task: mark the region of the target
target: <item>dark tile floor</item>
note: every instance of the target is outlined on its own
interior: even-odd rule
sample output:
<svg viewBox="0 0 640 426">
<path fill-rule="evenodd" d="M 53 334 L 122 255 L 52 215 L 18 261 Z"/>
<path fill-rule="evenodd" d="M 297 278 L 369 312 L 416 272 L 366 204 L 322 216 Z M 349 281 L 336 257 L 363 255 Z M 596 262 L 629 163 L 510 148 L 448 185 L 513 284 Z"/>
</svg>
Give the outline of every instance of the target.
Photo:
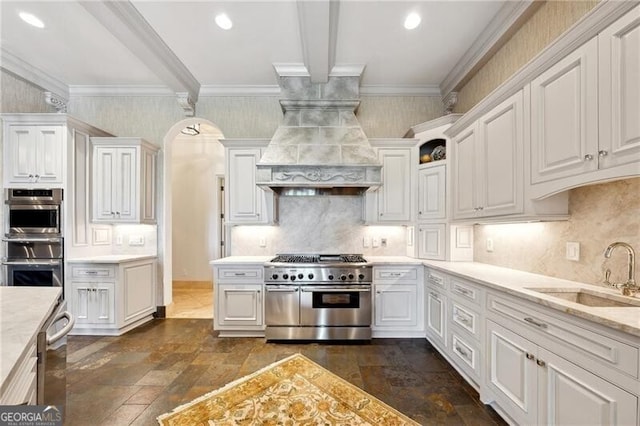
<svg viewBox="0 0 640 426">
<path fill-rule="evenodd" d="M 67 351 L 67 400 L 65 425 L 153 425 L 157 416 L 206 393 L 289 355 L 299 352 L 373 395 L 424 425 L 438 424 L 483 425 L 505 424 L 495 412 L 479 402 L 477 393 L 449 366 L 425 339 L 375 339 L 369 344 L 299 344 L 265 343 L 264 339 L 248 338 L 219 338 L 212 329 L 211 320 L 179 319 L 158 319 L 119 337 L 99 337 L 69 336 Z"/>
</svg>

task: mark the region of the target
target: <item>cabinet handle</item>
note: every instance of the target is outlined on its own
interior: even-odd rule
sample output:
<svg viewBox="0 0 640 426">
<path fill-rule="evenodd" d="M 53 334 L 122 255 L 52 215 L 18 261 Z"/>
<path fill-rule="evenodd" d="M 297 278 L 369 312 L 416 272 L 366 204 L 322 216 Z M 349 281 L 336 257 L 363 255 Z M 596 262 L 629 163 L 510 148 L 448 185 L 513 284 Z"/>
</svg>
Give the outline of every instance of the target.
<svg viewBox="0 0 640 426">
<path fill-rule="evenodd" d="M 529 360 L 534 360 L 535 358 L 533 354 L 527 353 L 526 354 L 526 358 Z"/>
<path fill-rule="evenodd" d="M 111 217 L 112 216 L 115 216 L 115 212 L 110 212 Z"/>
<path fill-rule="evenodd" d="M 546 365 L 545 361 L 538 359 L 537 358 L 536 362 L 538 366 L 544 367 Z"/>
<path fill-rule="evenodd" d="M 600 150 L 598 153 L 599 157 L 604 157 L 608 155 L 608 151 L 606 150 Z"/>
<path fill-rule="evenodd" d="M 237 272 L 233 274 L 236 276 L 244 276 L 247 274 L 243 272 Z"/>
<path fill-rule="evenodd" d="M 419 211 L 420 216 L 422 213 L 422 211 Z"/>
<path fill-rule="evenodd" d="M 481 207 L 478 207 L 478 210 L 482 211 L 483 210 L 483 206 L 479 206 Z"/>
<path fill-rule="evenodd" d="M 584 156 L 584 160 L 587 161 L 592 161 L 594 157 L 590 154 L 587 154 Z"/>
<path fill-rule="evenodd" d="M 35 174 L 35 176 L 34 176 L 37 181 L 40 177 L 40 175 L 39 174 Z"/>
<path fill-rule="evenodd" d="M 35 176 L 33 174 L 29 174 L 28 177 L 30 179 L 31 179 Z"/>
<path fill-rule="evenodd" d="M 95 271 L 85 271 L 85 274 L 90 275 L 95 275 L 99 272 Z"/>
<path fill-rule="evenodd" d="M 472 295 L 472 292 L 469 290 L 463 288 L 457 287 L 455 287 L 455 290 L 460 293 L 466 296 L 468 296 Z"/>
<path fill-rule="evenodd" d="M 469 356 L 467 352 L 459 346 L 457 345 L 455 345 L 455 350 L 464 357 L 468 359 Z"/>
<path fill-rule="evenodd" d="M 460 315 L 459 313 L 456 313 L 455 317 L 457 320 L 470 327 L 472 325 L 471 320 L 465 317 Z"/>
<path fill-rule="evenodd" d="M 534 319 L 530 317 L 526 317 L 525 319 L 524 317 L 524 321 L 528 322 L 538 327 L 542 328 L 546 328 L 548 327 L 547 324 L 537 321 Z"/>
</svg>

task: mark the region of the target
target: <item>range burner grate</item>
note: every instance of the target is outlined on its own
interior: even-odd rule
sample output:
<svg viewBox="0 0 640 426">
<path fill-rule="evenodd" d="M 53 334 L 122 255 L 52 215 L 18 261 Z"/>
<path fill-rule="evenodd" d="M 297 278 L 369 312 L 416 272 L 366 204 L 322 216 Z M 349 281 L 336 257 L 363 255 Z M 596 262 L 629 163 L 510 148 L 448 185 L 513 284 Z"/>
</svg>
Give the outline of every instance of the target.
<svg viewBox="0 0 640 426">
<path fill-rule="evenodd" d="M 335 263 L 366 263 L 366 259 L 363 258 L 362 255 L 357 254 L 321 255 L 309 255 L 287 254 L 279 254 L 269 262 L 276 263 L 287 263 L 310 264 Z"/>
</svg>

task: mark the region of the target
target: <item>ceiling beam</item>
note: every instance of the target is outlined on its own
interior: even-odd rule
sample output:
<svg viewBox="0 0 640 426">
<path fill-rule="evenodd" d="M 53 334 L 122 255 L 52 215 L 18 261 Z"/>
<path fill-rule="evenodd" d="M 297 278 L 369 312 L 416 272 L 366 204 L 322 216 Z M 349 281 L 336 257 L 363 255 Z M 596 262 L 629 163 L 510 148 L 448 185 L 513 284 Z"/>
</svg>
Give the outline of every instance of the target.
<svg viewBox="0 0 640 426">
<path fill-rule="evenodd" d="M 119 40 L 168 86 L 171 90 L 177 94 L 180 100 L 188 99 L 191 104 L 197 102 L 200 88 L 200 84 L 188 69 L 149 24 L 130 1 L 80 1 L 79 3 Z"/>
<path fill-rule="evenodd" d="M 320 0 L 314 1 L 298 0 L 297 4 L 304 63 L 310 75 L 312 83 L 327 83 L 330 72 L 335 64 L 339 5 L 338 0 Z"/>
</svg>

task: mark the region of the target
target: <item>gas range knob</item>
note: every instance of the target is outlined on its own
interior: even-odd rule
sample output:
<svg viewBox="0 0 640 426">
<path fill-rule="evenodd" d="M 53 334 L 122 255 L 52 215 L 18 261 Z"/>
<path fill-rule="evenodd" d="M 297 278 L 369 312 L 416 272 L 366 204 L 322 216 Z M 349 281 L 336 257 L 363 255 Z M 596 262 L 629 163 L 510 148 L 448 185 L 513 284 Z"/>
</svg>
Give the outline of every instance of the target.
<svg viewBox="0 0 640 426">
<path fill-rule="evenodd" d="M 343 275 L 340 276 L 340 278 L 343 282 L 344 281 L 347 279 L 347 276 L 343 274 Z"/>
<path fill-rule="evenodd" d="M 291 281 L 295 281 L 296 280 L 296 276 L 295 275 L 291 275 L 290 277 Z"/>
<path fill-rule="evenodd" d="M 354 278 L 354 274 L 349 274 L 348 276 L 349 280 L 353 280 Z"/>
<path fill-rule="evenodd" d="M 334 276 L 332 275 L 328 275 L 328 277 L 326 277 L 330 280 L 333 280 L 334 278 Z"/>
<path fill-rule="evenodd" d="M 298 279 L 303 279 L 304 277 L 305 276 L 301 273 L 297 275 Z"/>
<path fill-rule="evenodd" d="M 282 278 L 286 280 L 287 278 L 288 280 L 289 276 L 288 274 L 284 274 Z"/>
<path fill-rule="evenodd" d="M 273 274 L 272 277 L 272 279 L 277 280 L 278 278 L 278 274 Z"/>
<path fill-rule="evenodd" d="M 358 277 L 361 281 L 362 280 L 365 278 L 365 275 L 363 274 L 359 274 Z"/>
<path fill-rule="evenodd" d="M 310 274 L 312 273 L 308 274 L 308 279 L 310 279 L 310 280 L 314 278 L 314 274 Z"/>
</svg>

